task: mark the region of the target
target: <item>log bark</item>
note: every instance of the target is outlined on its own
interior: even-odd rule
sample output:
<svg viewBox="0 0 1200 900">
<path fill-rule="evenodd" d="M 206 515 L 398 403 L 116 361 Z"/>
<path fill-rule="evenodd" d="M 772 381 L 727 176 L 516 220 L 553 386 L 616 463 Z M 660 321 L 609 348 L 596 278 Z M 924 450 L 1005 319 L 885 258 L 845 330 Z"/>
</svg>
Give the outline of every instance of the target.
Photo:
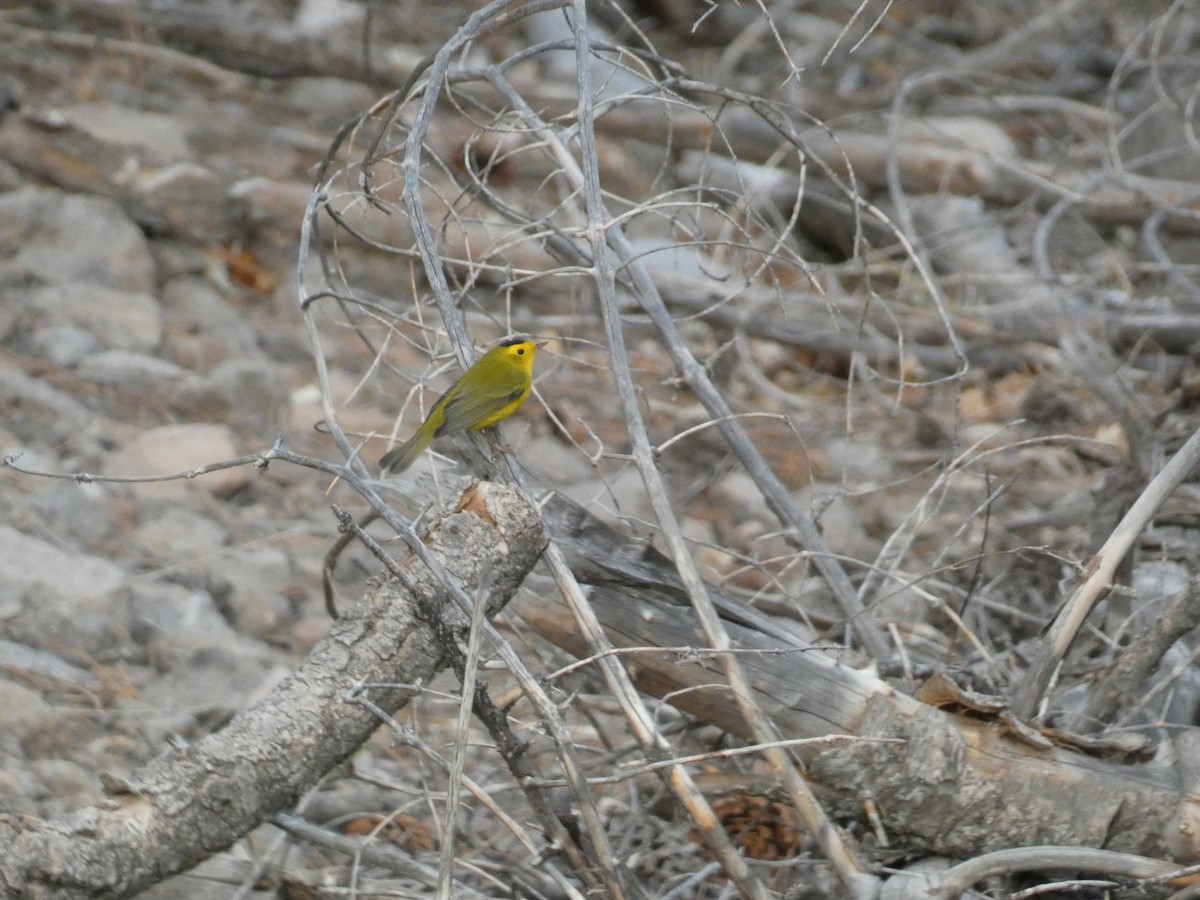
<svg viewBox="0 0 1200 900">
<path fill-rule="evenodd" d="M 868 669 L 856 669 L 776 625 L 768 630 L 747 615 L 734 615 L 738 602 L 721 596 L 719 604 L 735 646 L 753 652 L 740 659 L 753 686 L 755 701 L 784 738 L 817 738 L 835 734 L 852 735 L 862 740 L 807 749 L 800 754 L 821 799 L 840 821 L 863 819 L 863 797 L 872 796 L 887 829 L 910 847 L 961 859 L 1004 848 L 1042 844 L 1102 848 L 1191 863 L 1200 856 L 1200 796 L 1196 792 L 1199 754 L 1188 740 L 1165 741 L 1150 761 L 1109 757 L 1055 744 L 1046 736 L 1021 730 L 999 709 L 990 713 L 946 703 L 943 709 L 902 693 Z M 666 558 L 645 546 L 614 547 L 615 531 L 589 522 L 569 502 L 554 496 L 542 509 L 554 541 L 564 546 L 581 579 L 591 586 L 588 600 L 617 648 L 703 646 L 702 631 Z M 745 740 L 753 740 L 714 658 L 650 650 L 630 657 L 627 664 L 639 688 Z M 545 638 L 577 656 L 588 653 L 568 610 L 547 591 L 525 591 L 510 609 Z M 721 591 L 709 586 L 715 601 Z"/>
<path fill-rule="evenodd" d="M 371 689 L 369 699 L 387 711 L 406 705 L 414 690 L 411 685 L 428 681 L 444 665 L 431 624 L 418 615 L 418 604 L 443 597 L 445 590 L 419 562 L 405 564 L 417 592 L 412 596 L 392 580 L 381 584 L 340 619 L 306 661 L 261 703 L 236 715 L 225 728 L 183 749 L 169 749 L 126 780 L 104 779 L 108 798 L 98 805 L 44 823 L 0 815 L 0 896 L 53 900 L 130 896 L 171 875 L 182 872 L 228 846 L 278 812 L 288 809 L 329 770 L 356 751 L 380 725 L 378 718 L 352 698 L 362 684 L 391 686 Z M 462 495 L 455 511 L 440 521 L 426 538 L 432 550 L 469 591 L 486 571 L 491 591 L 489 605 L 498 608 L 509 599 L 540 555 L 546 543 L 537 514 L 513 489 L 480 484 Z"/>
</svg>

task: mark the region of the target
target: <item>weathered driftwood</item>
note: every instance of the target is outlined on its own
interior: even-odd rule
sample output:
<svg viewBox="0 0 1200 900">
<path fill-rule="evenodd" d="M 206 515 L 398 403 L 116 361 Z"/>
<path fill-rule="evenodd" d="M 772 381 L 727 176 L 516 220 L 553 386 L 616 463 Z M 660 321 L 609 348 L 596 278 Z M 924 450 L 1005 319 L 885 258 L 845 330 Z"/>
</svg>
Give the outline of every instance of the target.
<svg viewBox="0 0 1200 900">
<path fill-rule="evenodd" d="M 956 858 L 1007 847 L 1041 843 L 1095 847 L 1191 861 L 1197 854 L 1191 837 L 1200 821 L 1200 807 L 1167 758 L 1148 763 L 1120 763 L 1057 747 L 1035 748 L 1015 736 L 1000 719 L 941 711 L 898 692 L 870 673 L 839 666 L 821 651 L 743 657 L 742 663 L 754 681 L 756 701 L 786 739 L 848 734 L 870 739 L 900 739 L 900 743 L 866 741 L 805 753 L 809 774 L 831 811 L 843 819 L 863 816 L 862 797 L 871 796 L 883 814 L 885 828 L 911 845 Z M 671 703 L 703 720 L 745 737 L 745 727 L 713 661 L 647 651 L 629 663 L 639 688 L 656 695 L 675 694 Z M 636 590 L 601 588 L 588 597 L 616 647 L 677 647 L 698 642 L 699 627 L 690 612 L 639 599 Z M 523 594 L 515 610 L 543 636 L 572 652 L 585 654 L 566 610 L 546 596 Z M 778 642 L 728 623 L 742 649 L 778 649 Z"/>
<path fill-rule="evenodd" d="M 956 858 L 1008 847 L 1047 844 L 1102 848 L 1191 862 L 1197 858 L 1200 808 L 1188 761 L 1197 755 L 1186 742 L 1164 743 L 1154 761 L 1122 761 L 1059 746 L 1010 722 L 1001 709 L 989 712 L 962 706 L 947 694 L 944 710 L 901 693 L 870 671 L 850 667 L 776 626 L 772 634 L 730 611 L 739 605 L 722 597 L 722 614 L 735 645 L 743 649 L 793 652 L 748 654 L 740 660 L 753 684 L 755 701 L 784 738 L 817 738 L 838 733 L 866 740 L 808 749 L 800 753 L 823 800 L 843 821 L 863 816 L 863 797 L 872 797 L 886 828 L 911 846 Z M 702 632 L 668 561 L 651 548 L 633 540 L 616 547 L 617 532 L 591 521 L 568 501 L 556 496 L 543 507 L 552 540 L 563 546 L 582 580 L 592 586 L 588 597 L 612 644 L 617 648 L 703 646 Z M 638 686 L 703 720 L 749 740 L 748 730 L 713 658 L 651 651 L 630 657 L 628 664 Z M 588 653 L 568 611 L 548 592 L 525 591 L 510 608 L 546 639 L 577 655 Z"/>
<path fill-rule="evenodd" d="M 375 713 L 354 701 L 353 693 L 365 684 L 377 686 L 367 695 L 378 707 L 391 711 L 406 704 L 415 690 L 409 686 L 425 682 L 445 665 L 430 622 L 418 616 L 418 602 L 445 596 L 445 589 L 421 564 L 406 567 L 419 596 L 411 596 L 393 581 L 385 582 L 343 615 L 300 667 L 259 704 L 236 715 L 226 727 L 185 748 L 168 750 L 126 779 L 107 781 L 107 801 L 44 823 L 0 815 L 0 896 L 71 900 L 83 896 L 129 896 L 173 874 L 187 870 L 293 804 L 329 770 L 357 750 L 381 724 Z M 459 510 L 439 521 L 426 540 L 434 554 L 470 590 L 486 572 L 491 606 L 502 607 L 540 556 L 546 541 L 536 513 L 513 489 L 487 485 L 472 489 Z"/>
<path fill-rule="evenodd" d="M 222 15 L 202 6 L 185 4 L 139 8 L 136 12 L 137 26 L 155 34 L 159 48 L 174 48 L 235 72 L 261 77 L 278 78 L 327 75 L 354 76 L 389 87 L 404 79 L 420 59 L 418 54 L 389 54 L 387 60 L 372 58 L 369 70 L 365 64 L 362 43 L 349 37 L 334 41 L 328 33 L 306 34 L 284 22 L 274 22 L 252 16 Z M 43 25 L 46 12 L 53 16 L 54 25 L 65 32 L 47 31 L 46 41 L 60 40 L 70 27 L 95 38 L 104 37 L 115 43 L 128 37 L 131 22 L 129 11 L 114 4 L 78 2 L 49 3 L 37 0 L 17 20 L 26 25 Z"/>
</svg>

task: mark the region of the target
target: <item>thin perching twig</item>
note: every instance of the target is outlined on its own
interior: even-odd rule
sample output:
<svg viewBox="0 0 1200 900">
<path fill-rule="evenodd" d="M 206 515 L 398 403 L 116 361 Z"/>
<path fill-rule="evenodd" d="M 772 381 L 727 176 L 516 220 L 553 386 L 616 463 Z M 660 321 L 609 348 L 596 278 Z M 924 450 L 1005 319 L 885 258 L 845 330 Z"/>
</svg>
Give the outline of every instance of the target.
<svg viewBox="0 0 1200 900">
<path fill-rule="evenodd" d="M 470 721 L 476 688 L 476 679 L 482 648 L 487 600 L 491 579 L 491 567 L 481 573 L 474 603 L 462 680 L 462 690 L 455 730 L 455 740 L 446 793 L 446 806 L 443 821 L 438 890 L 439 900 L 451 900 L 452 876 L 455 860 L 455 842 L 457 827 L 459 800 L 463 786 Z"/>
</svg>

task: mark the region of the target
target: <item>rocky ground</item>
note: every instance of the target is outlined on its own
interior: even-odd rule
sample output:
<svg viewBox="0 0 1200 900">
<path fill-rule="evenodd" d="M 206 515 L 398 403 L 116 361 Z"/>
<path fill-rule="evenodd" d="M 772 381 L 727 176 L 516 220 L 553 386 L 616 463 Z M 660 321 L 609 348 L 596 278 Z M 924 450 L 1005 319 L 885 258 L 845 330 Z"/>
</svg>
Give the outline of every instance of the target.
<svg viewBox="0 0 1200 900">
<path fill-rule="evenodd" d="M 330 502 L 354 505 L 353 495 L 306 468 L 239 465 L 188 479 L 153 480 L 264 450 L 281 438 L 290 449 L 331 458 L 296 281 L 300 228 L 314 176 L 338 128 L 392 89 L 464 19 L 466 5 L 408 2 L 373 16 L 346 0 L 263 2 L 140 14 L 110 3 L 0 4 L 0 450 L 13 461 L 0 478 L 0 811 L 44 818 L 97 800 L 100 771 L 121 777 L 171 744 L 209 733 L 276 683 L 328 629 L 319 570 L 337 530 Z M 1056 584 L 1096 548 L 1145 477 L 1140 463 L 1163 458 L 1195 424 L 1196 228 L 1150 184 L 1151 212 L 1077 206 L 1051 220 L 1058 192 L 1003 199 L 997 182 L 941 190 L 957 169 L 938 160 L 932 189 L 909 187 L 918 234 L 976 233 L 979 244 L 927 256 L 949 298 L 968 363 L 939 370 L 948 341 L 927 304 L 910 301 L 917 275 L 904 253 L 842 253 L 810 232 L 756 277 L 776 291 L 809 290 L 797 257 L 812 263 L 823 290 L 802 318 L 902 349 L 882 363 L 781 334 L 788 306 L 757 298 L 735 323 L 719 315 L 730 306 L 680 292 L 676 309 L 688 341 L 747 419 L 750 434 L 841 555 L 898 567 L 960 612 L 971 595 L 970 626 L 1008 672 L 1016 645 L 1035 636 L 1056 601 Z M 1147 80 L 1110 83 L 1122 51 L 1151 55 L 1140 17 L 1109 10 L 1091 25 L 1067 14 L 1013 46 L 1025 23 L 967 3 L 957 14 L 928 3 L 898 11 L 861 50 L 820 68 L 851 8 L 828 4 L 792 29 L 791 49 L 814 73 L 779 93 L 846 130 L 878 134 L 902 79 L 957 62 L 1004 82 L 940 100 L 939 116 L 957 116 L 975 147 L 1048 181 L 1100 169 L 1110 123 L 1126 160 L 1185 146 L 1145 176 L 1195 189 L 1196 158 L 1165 124 L 1157 142 L 1124 123 L 1186 118 L 1169 102 L 1153 107 Z M 607 374 L 608 355 L 585 282 L 488 279 L 457 279 L 478 342 L 519 330 L 552 339 L 539 366 L 539 395 L 505 430 L 505 440 L 550 483 L 636 533 L 654 535 Z M 401 319 L 323 314 L 325 348 L 343 427 L 370 440 L 363 452 L 373 464 L 389 435 L 406 434 L 431 396 L 413 389 L 423 376 L 444 387 L 450 355 L 428 335 L 436 321 L 411 254 L 361 245 L 326 221 L 319 256 L 342 267 L 326 283 L 377 300 Z M 837 614 L 711 429 L 702 429 L 663 450 L 661 462 L 703 571 L 749 597 L 812 596 L 806 627 L 837 638 Z M 369 779 L 335 778 L 308 802 L 311 821 L 354 821 L 402 810 L 408 850 L 432 847 L 437 773 L 381 737 L 357 763 Z M 735 48 L 691 45 L 687 33 L 648 23 L 662 46 L 714 80 L 726 76 L 746 90 L 776 91 L 788 74 L 768 27 L 752 25 Z M 627 200 L 664 199 L 665 234 L 721 233 L 721 219 L 672 217 L 669 190 L 686 182 L 688 162 L 609 134 L 602 163 Z M 707 420 L 641 319 L 631 313 L 625 326 L 647 418 L 659 443 Z M 884 616 L 918 661 L 961 661 L 960 634 L 921 594 L 902 587 L 879 597 Z M 1167 580 L 1184 577 L 1193 509 L 1185 496 L 1154 542 Z M 649 870 L 685 872 L 702 864 L 694 845 L 630 831 Z M 248 866 L 169 884 L 147 896 L 228 897 Z M 1070 355 L 1068 314 L 1035 308 L 1049 287 L 1065 290 L 1097 344 Z M 715 280 L 749 269 L 746 258 L 673 256 L 669 269 Z M 365 554 L 342 561 L 338 589 L 350 602 L 375 567 Z M 431 697 L 412 717 L 435 733 L 455 708 Z M 505 59 L 520 43 L 507 31 L 472 49 L 486 59 Z M 241 863 L 275 848 L 267 827 L 230 852 Z M 439 130 L 445 159 L 469 154 L 460 122 Z M 342 858 L 308 858 L 307 870 L 342 879 Z M 368 238 L 405 230 L 364 210 Z M 1117 333 L 1137 316 L 1165 320 L 1160 332 Z M 884 167 L 862 187 L 882 204 L 889 200 Z M 1034 46 L 1079 53 L 1057 67 L 1041 62 Z M 551 667 L 555 657 L 513 622 L 508 627 Z M 1190 21 L 1173 36 L 1181 58 L 1198 27 Z M 351 197 L 353 153 L 335 162 Z M 360 40 L 370 24 L 372 66 L 363 66 Z M 742 220 L 738 239 L 771 242 Z M 200 27 L 210 13 L 224 26 L 216 38 Z M 1005 50 L 1022 57 L 1022 67 L 1000 65 Z M 662 232 L 639 235 L 660 251 Z"/>
</svg>

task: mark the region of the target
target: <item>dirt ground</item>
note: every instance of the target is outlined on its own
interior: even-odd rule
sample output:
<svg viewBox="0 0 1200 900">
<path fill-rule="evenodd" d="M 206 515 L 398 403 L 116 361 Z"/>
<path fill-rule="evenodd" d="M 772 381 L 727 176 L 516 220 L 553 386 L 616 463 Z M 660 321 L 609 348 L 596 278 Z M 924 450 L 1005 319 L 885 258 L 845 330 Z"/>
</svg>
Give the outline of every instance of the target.
<svg viewBox="0 0 1200 900">
<path fill-rule="evenodd" d="M 12 461 L 0 478 L 0 812 L 44 820 L 97 803 L 105 776 L 122 779 L 165 750 L 211 733 L 268 694 L 329 631 L 320 568 L 339 527 L 330 504 L 366 511 L 347 485 L 303 466 L 242 464 L 186 479 L 159 479 L 272 447 L 343 462 L 325 427 L 317 358 L 327 367 L 327 400 L 368 465 L 411 430 L 458 370 L 444 315 L 452 309 L 477 348 L 515 332 L 544 338 L 532 400 L 503 427 L 503 442 L 540 480 L 630 536 L 671 551 L 636 463 L 631 397 L 691 556 L 703 577 L 819 642 L 856 645 L 857 626 L 719 430 L 712 410 L 637 297 L 635 264 L 617 261 L 610 314 L 624 346 L 613 345 L 590 266 L 586 156 L 579 151 L 575 46 L 562 11 L 506 21 L 457 49 L 449 61 L 454 85 L 422 125 L 418 93 L 392 107 L 392 96 L 468 19 L 475 4 L 254 0 L 138 7 L 73 1 L 0 5 L 0 452 Z M 593 9 L 596 158 L 607 223 L 618 222 L 694 357 L 793 503 L 814 519 L 893 655 L 882 669 L 903 693 L 936 670 L 979 692 L 1009 697 L 1037 653 L 1045 629 L 1123 515 L 1198 425 L 1200 154 L 1195 136 L 1200 18 L 1184 4 L 904 3 L 856 12 L 853 3 L 697 5 L 681 1 Z M 1053 722 L 1150 735 L 1196 724 L 1194 634 L 1181 626 L 1140 681 L 1125 680 L 1099 719 L 1087 689 L 1190 588 L 1197 556 L 1197 486 L 1177 488 L 1118 567 L 1118 588 L 1093 614 L 1049 692 Z M 296 815 L 329 831 L 394 845 L 436 868 L 446 776 L 434 759 L 453 747 L 459 682 L 443 673 L 402 715 L 418 742 L 384 731 L 306 796 Z M 429 887 L 266 824 L 195 871 L 145 892 L 144 897 L 323 896 L 428 896 Z M 730 887 L 657 780 L 632 791 L 596 789 L 605 823 L 648 896 L 721 897 Z M 717 812 L 774 896 L 838 896 L 813 873 L 814 845 L 779 796 L 750 792 L 718 797 Z M 553 895 L 511 873 L 537 869 L 532 853 L 475 799 L 457 821 L 461 883 L 485 896 Z M 640 756 L 599 675 L 585 669 L 552 682 L 592 774 Z M 467 775 L 521 822 L 530 812 L 486 734 L 473 724 Z M 498 624 L 539 677 L 572 661 L 526 626 L 516 606 Z M 727 748 L 729 736 L 655 701 L 678 754 Z M 349 549 L 335 571 L 339 603 L 353 603 L 380 567 L 365 550 Z M 898 863 L 912 847 L 883 847 L 864 822 L 841 822 L 877 863 Z M 421 138 L 419 221 L 407 185 L 414 130 Z M 760 762 L 706 762 L 704 775 L 758 775 Z M 445 283 L 439 289 L 418 247 L 425 225 Z M 517 696 L 504 670 L 484 666 L 496 696 Z M 531 710 L 517 705 L 538 754 L 545 752 Z M 323 193 L 313 232 L 301 232 L 318 183 Z M 405 514 L 423 513 L 427 494 L 396 499 Z"/>
</svg>

